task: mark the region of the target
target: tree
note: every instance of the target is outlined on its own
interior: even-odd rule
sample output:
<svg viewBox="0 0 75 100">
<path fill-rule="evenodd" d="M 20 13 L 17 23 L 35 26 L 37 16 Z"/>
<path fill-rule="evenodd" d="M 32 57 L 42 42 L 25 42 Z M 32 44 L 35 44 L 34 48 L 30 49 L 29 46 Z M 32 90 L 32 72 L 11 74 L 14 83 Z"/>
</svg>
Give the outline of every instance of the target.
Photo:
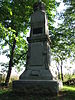
<svg viewBox="0 0 75 100">
<path fill-rule="evenodd" d="M 73 0 L 67 0 L 69 1 L 65 0 L 64 1 L 65 5 L 69 5 L 68 9 L 66 9 L 66 10 L 63 16 L 64 16 L 64 20 L 65 19 L 63 24 L 66 26 L 65 29 L 68 34 L 69 34 L 68 38 L 70 42 L 71 43 L 69 43 L 72 54 L 74 59 L 75 59 L 75 49 L 74 51 L 75 45 L 75 8 L 74 4 L 75 6 L 75 1 Z"/>
<path fill-rule="evenodd" d="M 61 67 L 60 65 L 61 71 L 61 76 L 63 81 L 63 70 L 62 72 L 63 66 L 62 65 L 63 61 L 67 59 L 68 58 L 69 58 L 73 59 L 71 58 L 75 59 L 75 55 L 74 57 L 75 53 L 75 49 L 74 51 L 75 45 L 75 27 L 74 29 L 75 25 L 74 27 L 75 20 L 74 13 L 75 11 L 74 0 L 70 1 L 68 0 L 68 3 L 67 0 L 64 0 L 65 5 L 67 5 L 67 7 L 64 12 L 63 14 L 62 11 L 59 15 L 58 11 L 56 16 L 58 16 L 58 20 L 61 20 L 62 23 L 58 25 L 60 26 L 53 31 L 56 31 L 51 34 L 52 38 L 51 36 L 52 42 L 52 49 L 54 56 L 56 59 L 55 58 L 56 62 L 58 58 L 60 63 L 61 60 Z"/>
<path fill-rule="evenodd" d="M 18 39 L 19 39 L 21 40 L 22 37 L 21 37 L 19 32 L 24 31 L 25 35 L 27 33 L 25 33 L 29 23 L 29 18 L 28 18 L 30 15 L 29 10 L 31 9 L 29 6 L 29 9 L 26 13 L 23 8 L 23 11 L 21 7 L 24 5 L 19 6 L 19 2 L 18 4 L 17 0 L 15 1 L 13 0 L 12 2 L 4 0 L 6 1 L 2 2 L 1 11 L 1 20 L 3 25 L 4 23 L 4 26 L 5 30 L 10 29 L 9 35 L 8 33 L 3 34 L 2 32 L 3 37 L 2 35 L 3 39 L 5 39 L 5 44 L 4 44 L 5 46 L 8 42 L 10 44 L 9 47 L 10 51 L 10 55 L 6 55 L 9 56 L 10 60 L 9 59 L 8 71 L 6 79 L 5 84 L 8 85 L 9 79 L 11 74 L 12 66 L 16 65 L 15 64 L 16 62 L 15 60 L 14 57 L 15 48 L 17 48 L 16 45 L 17 43 L 17 47 L 19 42 L 20 44 L 20 41 Z M 22 38 L 21 44 L 22 42 L 25 43 L 24 46 L 20 45 L 19 46 L 18 50 L 19 48 L 24 49 L 24 47 L 27 48 L 26 41 L 23 39 Z M 18 52 L 20 56 L 22 55 L 22 53 L 21 55 L 22 51 L 21 49 L 20 53 Z M 26 4 L 26 7 L 25 5 L 27 11 L 28 7 Z M 14 32 L 11 31 L 13 28 Z M 5 16 L 5 17 L 2 16 L 6 15 Z M 20 14 L 19 12 L 20 9 Z M 27 50 L 22 50 L 25 51 Z M 14 64 L 14 60 L 15 62 L 15 63 Z M 7 41 L 6 39 L 7 37 Z"/>
</svg>

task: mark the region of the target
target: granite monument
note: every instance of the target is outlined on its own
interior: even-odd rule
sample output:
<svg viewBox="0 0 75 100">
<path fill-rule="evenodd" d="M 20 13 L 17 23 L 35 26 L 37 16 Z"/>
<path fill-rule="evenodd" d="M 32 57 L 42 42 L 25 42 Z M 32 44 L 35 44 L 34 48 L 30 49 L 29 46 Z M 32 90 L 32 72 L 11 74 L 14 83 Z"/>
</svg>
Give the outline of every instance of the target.
<svg viewBox="0 0 75 100">
<path fill-rule="evenodd" d="M 53 78 L 52 74 L 50 70 L 50 61 L 51 63 L 50 59 L 51 55 L 50 50 L 50 44 L 51 42 L 49 36 L 48 24 L 48 20 L 45 9 L 45 4 L 42 2 L 38 2 L 33 5 L 33 7 L 34 11 L 32 15 L 31 16 L 31 26 L 30 37 L 27 38 L 28 44 L 27 60 L 26 64 L 26 68 L 22 75 L 21 75 L 19 80 L 15 81 L 13 81 L 13 90 L 17 92 L 34 93 L 42 93 L 46 94 L 46 93 L 48 94 L 49 93 L 53 95 L 57 95 L 59 88 L 58 83 L 55 79 L 54 81 Z"/>
</svg>

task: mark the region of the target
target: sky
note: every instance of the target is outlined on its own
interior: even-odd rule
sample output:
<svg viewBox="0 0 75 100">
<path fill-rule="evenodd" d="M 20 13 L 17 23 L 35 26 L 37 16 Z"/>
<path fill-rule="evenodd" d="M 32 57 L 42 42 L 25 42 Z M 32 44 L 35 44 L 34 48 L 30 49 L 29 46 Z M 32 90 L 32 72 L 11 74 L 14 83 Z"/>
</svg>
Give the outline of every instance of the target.
<svg viewBox="0 0 75 100">
<path fill-rule="evenodd" d="M 4 55 L 0 55 L 0 62 L 4 62 L 2 63 L 7 62 L 8 62 L 8 58 Z"/>
<path fill-rule="evenodd" d="M 62 0 L 56 0 L 57 2 L 60 2 L 60 4 L 59 7 L 57 8 L 57 12 L 61 13 L 62 12 L 64 11 L 64 9 L 66 9 L 66 6 L 64 4 Z M 8 60 L 7 57 L 5 55 L 0 55 L 0 62 L 8 62 Z M 54 25 L 55 27 L 58 27 L 58 23 L 62 23 L 60 20 L 55 19 L 56 23 L 54 23 Z M 64 67 L 65 65 L 72 66 L 73 68 L 75 67 L 73 67 L 74 66 L 74 64 L 73 65 L 70 63 L 70 60 L 67 60 L 66 64 L 64 63 Z M 17 75 L 17 73 L 16 73 L 14 68 L 12 69 L 12 76 L 14 74 L 14 75 Z M 52 66 L 56 67 L 55 62 L 54 61 L 52 61 Z M 64 68 L 64 73 L 66 73 L 68 71 Z M 29 33 L 27 34 L 27 37 L 29 37 Z M 73 71 L 73 69 L 71 69 L 72 71 L 71 72 Z M 22 72 L 18 73 L 21 74 Z M 1 67 L 0 67 L 0 70 L 1 70 Z M 6 47 L 7 49 L 8 47 Z M 23 69 L 24 72 L 24 69 Z M 75 70 L 75 69 L 74 70 Z"/>
<path fill-rule="evenodd" d="M 68 6 L 66 6 L 63 2 L 63 0 L 55 0 L 59 3 L 60 3 L 59 7 L 57 7 L 56 11 L 60 14 L 62 12 L 64 12 L 64 9 L 65 11 Z M 58 28 L 58 24 L 64 23 L 62 22 L 64 21 L 63 18 L 61 22 L 61 20 L 57 20 L 57 16 L 56 16 L 54 25 L 57 29 Z"/>
</svg>

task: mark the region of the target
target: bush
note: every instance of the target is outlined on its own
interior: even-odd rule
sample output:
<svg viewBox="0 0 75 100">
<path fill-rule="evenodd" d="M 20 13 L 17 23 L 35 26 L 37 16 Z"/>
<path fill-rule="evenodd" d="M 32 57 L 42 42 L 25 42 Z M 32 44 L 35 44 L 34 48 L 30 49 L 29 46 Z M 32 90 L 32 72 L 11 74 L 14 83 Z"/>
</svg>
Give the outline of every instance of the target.
<svg viewBox="0 0 75 100">
<path fill-rule="evenodd" d="M 0 83 L 4 83 L 5 81 L 5 74 L 0 74 Z"/>
<path fill-rule="evenodd" d="M 75 78 L 75 75 L 67 74 L 65 74 L 64 77 L 64 82 L 72 79 L 73 78 Z"/>
</svg>

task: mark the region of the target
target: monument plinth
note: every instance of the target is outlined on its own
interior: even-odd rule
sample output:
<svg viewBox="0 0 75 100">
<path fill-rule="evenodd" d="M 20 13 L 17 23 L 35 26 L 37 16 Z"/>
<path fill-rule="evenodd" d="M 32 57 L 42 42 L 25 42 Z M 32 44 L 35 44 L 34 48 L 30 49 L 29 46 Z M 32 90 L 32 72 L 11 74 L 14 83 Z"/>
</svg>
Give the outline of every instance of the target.
<svg viewBox="0 0 75 100">
<path fill-rule="evenodd" d="M 58 93 L 58 82 L 54 80 L 53 81 L 53 77 L 50 70 L 50 59 L 51 55 L 50 50 L 50 42 L 48 26 L 48 21 L 45 10 L 45 6 L 44 3 L 40 2 L 33 4 L 34 13 L 31 16 L 31 26 L 30 37 L 27 38 L 28 43 L 29 43 L 28 45 L 27 60 L 26 64 L 26 68 L 22 75 L 21 75 L 19 80 L 17 81 L 13 81 L 13 90 L 19 92 L 34 93 L 32 92 L 37 93 L 45 93 L 43 94 L 49 93 L 55 95 Z"/>
</svg>

